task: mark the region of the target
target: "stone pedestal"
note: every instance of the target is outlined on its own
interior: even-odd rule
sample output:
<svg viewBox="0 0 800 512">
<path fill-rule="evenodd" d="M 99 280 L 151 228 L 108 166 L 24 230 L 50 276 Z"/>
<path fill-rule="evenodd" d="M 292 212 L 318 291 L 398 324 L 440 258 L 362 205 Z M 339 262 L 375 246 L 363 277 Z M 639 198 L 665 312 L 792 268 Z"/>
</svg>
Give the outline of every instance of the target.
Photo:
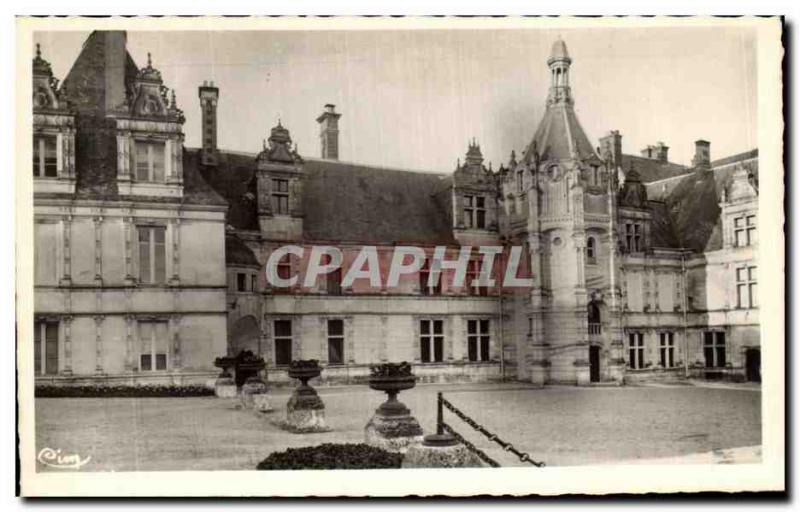
<svg viewBox="0 0 800 512">
<path fill-rule="evenodd" d="M 409 410 L 404 407 L 406 413 L 386 415 L 378 408 L 365 427 L 365 440 L 366 444 L 394 452 L 405 453 L 410 446 L 420 444 L 423 439 L 423 431 L 417 420 L 411 415 Z"/>
<path fill-rule="evenodd" d="M 325 419 L 325 407 L 323 402 L 314 389 L 304 383 L 296 389 L 287 403 L 287 414 L 285 423 L 283 427 L 293 432 L 300 433 L 323 432 L 330 431 Z"/>
<path fill-rule="evenodd" d="M 237 387 L 234 380 L 230 375 L 223 373 L 217 379 L 215 383 L 215 395 L 220 398 L 237 398 Z"/>
<path fill-rule="evenodd" d="M 249 377 L 242 387 L 241 394 L 241 399 L 243 407 L 247 409 L 254 409 L 254 400 L 256 396 L 263 395 L 267 393 L 267 385 L 259 377 Z"/>
<path fill-rule="evenodd" d="M 475 467 L 482 467 L 482 463 L 478 457 L 461 444 L 439 445 L 430 445 L 424 444 L 409 447 L 403 459 L 401 468 L 452 468 Z"/>
<path fill-rule="evenodd" d="M 265 392 L 266 393 L 252 395 L 253 399 L 253 405 L 252 407 L 254 411 L 265 413 L 274 411 L 271 405 L 269 395 Z"/>
</svg>

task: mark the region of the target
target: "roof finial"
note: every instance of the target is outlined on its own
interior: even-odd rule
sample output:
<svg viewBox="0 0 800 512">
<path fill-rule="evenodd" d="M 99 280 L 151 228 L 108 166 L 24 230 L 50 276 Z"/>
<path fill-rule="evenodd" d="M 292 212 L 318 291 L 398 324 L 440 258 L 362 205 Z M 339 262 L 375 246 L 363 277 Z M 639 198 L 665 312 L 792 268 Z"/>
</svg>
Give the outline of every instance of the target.
<svg viewBox="0 0 800 512">
<path fill-rule="evenodd" d="M 276 126 L 281 127 L 282 127 L 281 120 L 280 116 L 278 119 L 278 125 Z"/>
<path fill-rule="evenodd" d="M 41 52 L 40 45 L 38 42 L 36 45 L 36 56 L 37 58 L 41 58 Z"/>
<path fill-rule="evenodd" d="M 177 104 L 176 99 L 175 89 L 172 89 L 171 92 L 171 105 L 173 109 L 177 108 Z"/>
<path fill-rule="evenodd" d="M 148 67 L 152 67 L 152 63 L 151 54 L 149 51 L 147 54 L 147 59 Z"/>
<path fill-rule="evenodd" d="M 266 151 L 267 147 L 266 143 L 266 139 L 262 139 L 262 143 L 263 149 L 264 150 Z"/>
</svg>

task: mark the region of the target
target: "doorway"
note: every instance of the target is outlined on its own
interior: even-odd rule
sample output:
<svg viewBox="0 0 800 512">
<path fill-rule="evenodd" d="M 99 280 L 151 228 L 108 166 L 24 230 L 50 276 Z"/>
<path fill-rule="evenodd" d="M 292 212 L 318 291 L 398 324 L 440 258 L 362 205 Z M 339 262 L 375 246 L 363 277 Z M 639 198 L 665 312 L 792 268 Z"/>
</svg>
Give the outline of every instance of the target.
<svg viewBox="0 0 800 512">
<path fill-rule="evenodd" d="M 590 375 L 590 382 L 600 382 L 600 346 L 590 346 L 589 351 Z"/>
<path fill-rule="evenodd" d="M 760 349 L 748 349 L 745 354 L 746 379 L 751 382 L 761 382 L 760 367 Z"/>
</svg>

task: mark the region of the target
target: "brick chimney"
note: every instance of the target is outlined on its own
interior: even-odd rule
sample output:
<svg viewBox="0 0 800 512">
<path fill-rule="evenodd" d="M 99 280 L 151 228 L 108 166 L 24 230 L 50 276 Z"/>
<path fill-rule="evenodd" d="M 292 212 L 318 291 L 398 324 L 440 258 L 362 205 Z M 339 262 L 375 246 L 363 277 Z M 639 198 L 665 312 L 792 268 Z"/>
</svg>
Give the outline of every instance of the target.
<svg viewBox="0 0 800 512">
<path fill-rule="evenodd" d="M 331 104 L 326 104 L 323 112 L 316 120 L 320 125 L 321 157 L 324 159 L 338 160 L 338 136 L 339 132 L 338 127 L 338 120 L 341 115 L 335 111 L 335 105 Z"/>
<path fill-rule="evenodd" d="M 600 139 L 600 155 L 604 160 L 606 154 L 610 154 L 613 166 L 618 167 L 622 167 L 622 154 L 621 141 L 622 137 L 618 130 L 612 130 L 605 136 Z"/>
<path fill-rule="evenodd" d="M 660 141 L 655 145 L 649 145 L 645 148 L 641 150 L 641 156 L 645 158 L 656 160 L 665 164 L 668 160 L 668 153 L 669 147 L 664 144 L 664 143 Z"/>
<path fill-rule="evenodd" d="M 201 141 L 202 141 L 201 160 L 203 165 L 213 166 L 217 165 L 218 160 L 217 141 L 217 106 L 219 95 L 219 89 L 215 86 L 213 81 L 210 82 L 204 81 L 202 86 L 198 88 L 202 112 Z"/>
<path fill-rule="evenodd" d="M 710 168 L 710 142 L 703 140 L 695 140 L 695 154 L 692 161 L 693 167 L 702 168 Z"/>
</svg>

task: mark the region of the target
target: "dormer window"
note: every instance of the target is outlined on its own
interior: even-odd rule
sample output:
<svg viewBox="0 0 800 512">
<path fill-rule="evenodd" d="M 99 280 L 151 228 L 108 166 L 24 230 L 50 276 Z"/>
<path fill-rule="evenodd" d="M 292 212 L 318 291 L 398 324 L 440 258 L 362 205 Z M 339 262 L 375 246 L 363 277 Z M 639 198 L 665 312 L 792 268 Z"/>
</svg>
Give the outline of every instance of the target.
<svg viewBox="0 0 800 512">
<path fill-rule="evenodd" d="M 755 215 L 745 215 L 745 216 L 734 218 L 735 247 L 743 247 L 753 245 L 756 243 L 756 219 Z"/>
<path fill-rule="evenodd" d="M 485 229 L 486 217 L 485 198 L 481 196 L 465 195 L 464 198 L 464 224 L 467 229 Z"/>
<path fill-rule="evenodd" d="M 165 178 L 165 142 L 143 141 L 135 141 L 135 150 L 134 154 L 136 177 L 136 181 L 157 182 L 164 182 Z"/>
<path fill-rule="evenodd" d="M 273 214 L 285 215 L 289 214 L 289 181 L 286 179 L 273 179 L 272 184 L 271 205 Z"/>
<path fill-rule="evenodd" d="M 642 225 L 638 223 L 625 223 L 625 239 L 627 250 L 630 253 L 639 252 L 643 250 L 642 229 Z"/>
<path fill-rule="evenodd" d="M 58 166 L 57 165 L 57 139 L 56 135 L 34 135 L 33 140 L 33 175 L 36 177 L 57 177 Z"/>
</svg>

